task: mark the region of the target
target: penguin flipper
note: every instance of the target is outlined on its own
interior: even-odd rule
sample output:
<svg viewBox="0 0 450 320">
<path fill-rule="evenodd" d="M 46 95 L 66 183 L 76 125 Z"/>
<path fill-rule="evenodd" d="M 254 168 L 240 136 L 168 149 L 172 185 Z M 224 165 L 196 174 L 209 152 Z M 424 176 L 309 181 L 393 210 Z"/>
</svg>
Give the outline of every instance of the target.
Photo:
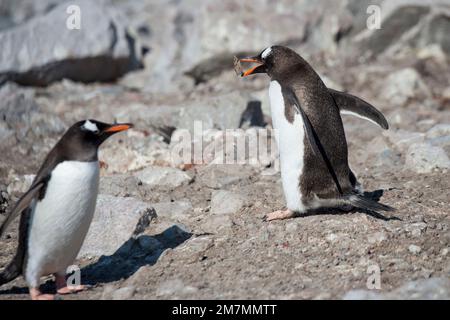
<svg viewBox="0 0 450 320">
<path fill-rule="evenodd" d="M 5 268 L 0 274 L 0 286 L 13 280 L 21 274 L 23 269 L 26 254 L 27 246 L 28 223 L 31 210 L 32 209 L 28 208 L 23 211 L 20 221 L 19 230 L 19 239 L 18 244 L 14 258 L 12 260 Z"/>
<path fill-rule="evenodd" d="M 341 186 L 337 177 L 337 175 L 325 150 L 307 115 L 302 108 L 300 103 L 297 97 L 292 89 L 288 88 L 284 88 L 282 92 L 283 95 L 287 101 L 289 103 L 294 106 L 297 112 L 301 115 L 303 120 L 303 124 L 307 138 L 312 148 L 315 155 L 321 156 L 329 172 L 332 177 L 338 191 L 341 196 L 343 194 Z"/>
<path fill-rule="evenodd" d="M 0 227 L 0 237 L 2 236 L 12 221 L 21 213 L 30 206 L 32 200 L 36 198 L 42 188 L 45 184 L 45 181 L 41 181 L 41 182 L 33 184 L 27 192 L 20 198 L 18 202 L 15 206 L 10 212 Z"/>
<path fill-rule="evenodd" d="M 386 130 L 389 128 L 388 122 L 382 113 L 373 106 L 362 99 L 353 95 L 335 90 L 331 89 L 328 89 L 340 111 L 341 114 L 349 114 L 357 116 L 372 122 L 378 125 L 382 128 Z"/>
</svg>

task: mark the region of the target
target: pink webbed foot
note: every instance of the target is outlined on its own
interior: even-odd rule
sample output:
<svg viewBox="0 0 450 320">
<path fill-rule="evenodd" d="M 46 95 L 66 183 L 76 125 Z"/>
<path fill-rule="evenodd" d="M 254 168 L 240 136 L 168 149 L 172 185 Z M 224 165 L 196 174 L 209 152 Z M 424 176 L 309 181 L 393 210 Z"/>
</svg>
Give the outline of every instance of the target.
<svg viewBox="0 0 450 320">
<path fill-rule="evenodd" d="M 86 290 L 88 288 L 84 285 L 79 285 L 75 286 L 67 286 L 57 289 L 57 293 L 63 295 L 68 294 L 75 293 Z"/>
<path fill-rule="evenodd" d="M 280 220 L 291 218 L 295 216 L 295 214 L 292 210 L 286 209 L 288 210 L 278 210 L 267 214 L 264 218 L 265 221 Z"/>
<path fill-rule="evenodd" d="M 32 300 L 54 300 L 55 298 L 55 296 L 51 294 L 44 294 L 37 288 L 30 288 L 30 295 Z"/>
<path fill-rule="evenodd" d="M 64 275 L 61 275 L 55 274 L 55 280 L 57 289 L 57 293 L 63 295 L 67 294 L 76 293 L 84 290 L 88 287 L 84 285 L 68 286 Z"/>
</svg>

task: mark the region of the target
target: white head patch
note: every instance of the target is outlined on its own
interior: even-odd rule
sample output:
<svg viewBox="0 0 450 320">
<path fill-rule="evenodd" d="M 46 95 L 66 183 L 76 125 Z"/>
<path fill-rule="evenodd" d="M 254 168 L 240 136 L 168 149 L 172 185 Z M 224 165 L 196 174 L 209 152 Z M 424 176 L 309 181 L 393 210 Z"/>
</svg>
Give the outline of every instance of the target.
<svg viewBox="0 0 450 320">
<path fill-rule="evenodd" d="M 272 49 L 273 48 L 269 47 L 267 48 L 262 52 L 261 57 L 264 59 L 271 54 L 272 50 Z"/>
<path fill-rule="evenodd" d="M 85 129 L 93 132 L 97 132 L 99 131 L 98 128 L 95 123 L 91 122 L 88 120 L 83 124 L 83 128 L 85 128 Z"/>
</svg>

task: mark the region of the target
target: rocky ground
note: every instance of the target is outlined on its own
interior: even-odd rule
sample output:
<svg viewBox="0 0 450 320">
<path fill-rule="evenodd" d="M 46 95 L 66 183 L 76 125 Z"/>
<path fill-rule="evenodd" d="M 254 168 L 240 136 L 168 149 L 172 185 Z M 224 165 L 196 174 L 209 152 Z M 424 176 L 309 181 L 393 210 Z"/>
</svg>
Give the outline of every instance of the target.
<svg viewBox="0 0 450 320">
<path fill-rule="evenodd" d="M 47 152 L 73 122 L 87 118 L 133 122 L 136 128 L 103 144 L 99 157 L 103 163 L 96 216 L 78 260 L 83 281 L 92 285 L 91 289 L 63 299 L 261 299 L 450 298 L 450 58 L 450 43 L 445 35 L 450 24 L 449 6 L 443 1 L 431 1 L 425 5 L 411 1 L 379 1 L 385 16 L 383 28 L 372 32 L 365 30 L 365 1 L 334 1 L 326 6 L 303 2 L 283 1 L 275 8 L 266 0 L 254 9 L 237 1 L 212 1 L 201 7 L 194 1 L 163 5 L 158 1 L 124 2 L 112 1 L 114 5 L 105 19 L 114 19 L 119 32 L 124 25 L 134 43 L 105 53 L 78 51 L 75 70 L 62 57 L 49 69 L 46 65 L 56 59 L 49 49 L 45 60 L 41 55 L 30 58 L 25 66 L 11 68 L 12 61 L 0 56 L 0 153 L 0 220 L 27 188 Z M 367 191 L 384 190 L 382 202 L 397 208 L 390 220 L 379 219 L 360 212 L 320 211 L 290 220 L 267 222 L 262 220 L 266 213 L 282 208 L 284 203 L 276 156 L 268 154 L 258 158 L 247 155 L 242 164 L 220 164 L 224 154 L 234 154 L 235 144 L 223 145 L 222 137 L 226 129 L 237 129 L 244 119 L 243 130 L 232 133 L 237 137 L 254 135 L 255 125 L 270 127 L 270 116 L 267 93 L 268 79 L 263 75 L 241 79 L 232 70 L 232 55 L 256 52 L 273 43 L 286 43 L 308 59 L 329 87 L 353 93 L 369 101 L 384 113 L 391 127 L 387 131 L 358 118 L 343 116 L 349 148 L 350 165 Z M 11 1 L 2 11 L 0 42 L 14 41 L 15 36 L 3 36 L 7 33 L 22 34 L 26 28 L 46 27 L 42 15 L 55 16 L 53 4 L 59 1 L 47 1 L 48 6 L 31 5 L 29 1 Z M 204 133 L 193 142 L 216 147 L 216 153 L 205 152 L 203 160 L 192 164 L 173 161 L 180 137 L 189 129 L 192 134 L 195 120 L 201 121 Z M 0 270 L 11 260 L 17 241 L 17 221 L 0 241 Z M 0 288 L 0 299 L 28 299 L 25 281 L 20 278 Z M 81 65 L 88 69 L 95 55 L 96 62 L 115 66 L 117 73 L 108 72 L 95 79 L 97 71 L 90 72 L 87 80 L 75 73 Z M 367 290 L 372 268 L 380 271 L 381 290 Z M 112 49 L 108 39 L 99 45 L 99 51 Z M 52 279 L 44 280 L 44 289 L 54 290 Z M 251 101 L 258 106 L 251 112 L 243 112 Z M 71 70 L 60 80 L 60 69 Z M 260 104 L 264 116 L 257 112 Z"/>
</svg>

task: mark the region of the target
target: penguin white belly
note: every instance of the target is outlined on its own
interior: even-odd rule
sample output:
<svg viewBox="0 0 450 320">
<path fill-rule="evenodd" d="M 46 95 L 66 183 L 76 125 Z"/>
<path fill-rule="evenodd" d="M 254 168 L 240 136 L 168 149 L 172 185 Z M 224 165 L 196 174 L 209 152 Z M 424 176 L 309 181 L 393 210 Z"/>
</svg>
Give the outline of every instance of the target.
<svg viewBox="0 0 450 320">
<path fill-rule="evenodd" d="M 56 166 L 52 173 L 43 199 L 35 203 L 31 216 L 29 228 L 27 258 L 26 264 L 25 277 L 32 286 L 37 286 L 41 276 L 59 272 L 65 272 L 66 268 L 74 262 L 87 233 L 94 214 L 98 190 L 99 176 L 99 166 L 98 161 L 91 162 L 65 161 Z"/>
<path fill-rule="evenodd" d="M 302 201 L 301 191 L 299 187 L 300 178 L 303 172 L 304 160 L 304 131 L 303 120 L 300 114 L 295 113 L 294 120 L 291 124 L 285 116 L 285 105 L 280 84 L 276 81 L 271 81 L 269 91 L 273 127 L 276 129 L 276 139 L 279 151 L 282 182 L 283 189 L 288 209 L 298 212 L 304 212 L 306 209 Z"/>
</svg>

